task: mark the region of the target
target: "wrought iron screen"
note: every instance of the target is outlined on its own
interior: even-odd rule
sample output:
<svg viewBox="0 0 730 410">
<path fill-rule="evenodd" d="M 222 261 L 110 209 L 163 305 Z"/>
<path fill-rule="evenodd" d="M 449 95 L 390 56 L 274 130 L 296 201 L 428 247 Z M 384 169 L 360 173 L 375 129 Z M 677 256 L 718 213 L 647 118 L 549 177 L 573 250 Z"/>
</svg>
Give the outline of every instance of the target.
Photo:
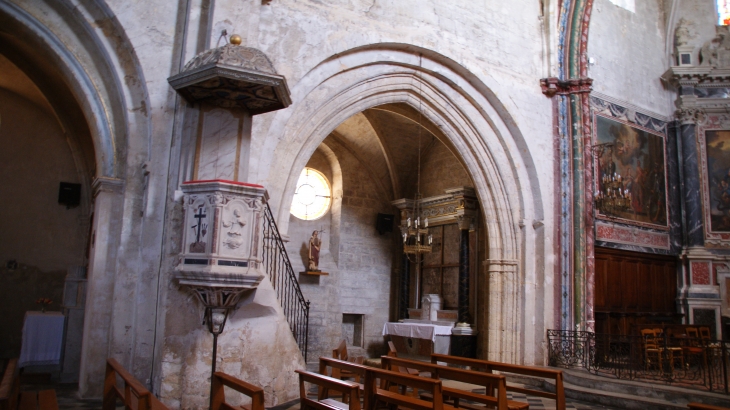
<svg viewBox="0 0 730 410">
<path fill-rule="evenodd" d="M 548 330 L 548 349 L 549 365 L 570 368 L 584 368 L 594 374 L 632 380 L 653 381 L 712 391 L 728 393 L 728 371 L 730 367 L 728 351 L 730 347 L 730 341 L 720 341 L 682 336 L 668 337 L 661 336 L 650 340 L 643 336 L 597 334 L 590 332 L 562 330 Z"/>
<path fill-rule="evenodd" d="M 264 267 L 274 288 L 295 339 L 296 340 L 306 363 L 307 357 L 309 312 L 310 302 L 305 300 L 295 275 L 277 226 L 268 203 L 265 206 L 263 228 L 263 261 Z"/>
</svg>

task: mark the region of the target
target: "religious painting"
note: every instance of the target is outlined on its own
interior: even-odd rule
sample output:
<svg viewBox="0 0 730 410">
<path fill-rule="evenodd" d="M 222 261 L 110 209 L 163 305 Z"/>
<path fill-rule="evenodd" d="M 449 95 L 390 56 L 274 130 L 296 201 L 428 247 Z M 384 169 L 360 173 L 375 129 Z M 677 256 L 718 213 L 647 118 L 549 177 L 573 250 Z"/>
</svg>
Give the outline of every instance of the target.
<svg viewBox="0 0 730 410">
<path fill-rule="evenodd" d="M 595 137 L 593 150 L 595 175 L 594 198 L 597 218 L 665 230 L 668 230 L 668 218 L 665 143 L 664 135 L 631 124 L 595 114 L 594 120 Z"/>
<path fill-rule="evenodd" d="M 730 232 L 730 130 L 705 130 L 705 137 L 706 173 L 707 189 L 705 193 L 706 210 L 709 214 L 709 232 Z"/>
</svg>

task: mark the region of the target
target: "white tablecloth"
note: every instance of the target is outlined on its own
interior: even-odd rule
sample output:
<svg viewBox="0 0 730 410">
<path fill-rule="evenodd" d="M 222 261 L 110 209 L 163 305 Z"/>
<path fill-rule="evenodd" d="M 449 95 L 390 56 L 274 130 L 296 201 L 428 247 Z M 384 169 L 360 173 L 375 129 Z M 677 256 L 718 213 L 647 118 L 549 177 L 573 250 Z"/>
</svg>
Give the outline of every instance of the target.
<svg viewBox="0 0 730 410">
<path fill-rule="evenodd" d="M 453 326 L 446 326 L 423 323 L 410 323 L 388 322 L 384 324 L 383 335 L 392 335 L 429 340 L 436 342 L 436 336 L 451 335 L 451 330 Z"/>
<path fill-rule="evenodd" d="M 28 311 L 26 313 L 22 333 L 22 346 L 18 366 L 22 367 L 34 365 L 60 365 L 63 338 L 64 322 L 65 318 L 61 312 L 49 312 L 43 313 L 39 311 Z"/>
</svg>

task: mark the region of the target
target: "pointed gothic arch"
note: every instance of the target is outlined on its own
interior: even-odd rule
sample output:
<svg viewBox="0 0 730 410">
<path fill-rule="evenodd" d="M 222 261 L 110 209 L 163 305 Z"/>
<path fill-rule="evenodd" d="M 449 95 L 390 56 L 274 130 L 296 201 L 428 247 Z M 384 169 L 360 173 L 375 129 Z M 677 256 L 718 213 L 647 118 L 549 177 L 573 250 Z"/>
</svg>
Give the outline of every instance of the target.
<svg viewBox="0 0 730 410">
<path fill-rule="evenodd" d="M 422 111 L 423 116 L 441 129 L 473 179 L 483 213 L 488 236 L 487 263 L 479 280 L 488 280 L 490 289 L 488 331 L 480 333 L 489 358 L 510 362 L 542 362 L 541 344 L 545 327 L 542 319 L 538 319 L 538 327 L 526 326 L 526 319 L 541 315 L 551 298 L 543 285 L 546 260 L 536 249 L 544 253 L 545 230 L 544 205 L 533 161 L 526 148 L 526 140 L 505 107 L 483 81 L 453 61 L 432 51 L 405 44 L 378 44 L 358 48 L 332 56 L 307 73 L 292 90 L 294 107 L 276 114 L 266 135 L 272 136 L 263 141 L 263 152 L 272 152 L 273 156 L 252 161 L 250 174 L 266 185 L 271 195 L 271 205 L 277 210 L 281 231 L 286 232 L 291 197 L 299 172 L 325 137 L 350 116 L 381 104 L 404 103 Z"/>
</svg>

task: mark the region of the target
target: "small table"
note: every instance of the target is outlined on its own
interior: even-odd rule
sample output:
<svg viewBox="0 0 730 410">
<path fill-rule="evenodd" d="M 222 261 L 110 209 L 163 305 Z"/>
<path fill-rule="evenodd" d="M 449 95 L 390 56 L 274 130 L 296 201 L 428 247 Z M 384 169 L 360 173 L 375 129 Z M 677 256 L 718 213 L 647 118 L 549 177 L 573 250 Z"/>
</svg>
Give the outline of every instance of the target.
<svg viewBox="0 0 730 410">
<path fill-rule="evenodd" d="M 59 365 L 61 360 L 65 316 L 60 312 L 51 312 L 27 311 L 25 315 L 24 323 L 22 331 L 22 344 L 20 356 L 18 363 L 18 368 L 37 365 Z"/>
</svg>

